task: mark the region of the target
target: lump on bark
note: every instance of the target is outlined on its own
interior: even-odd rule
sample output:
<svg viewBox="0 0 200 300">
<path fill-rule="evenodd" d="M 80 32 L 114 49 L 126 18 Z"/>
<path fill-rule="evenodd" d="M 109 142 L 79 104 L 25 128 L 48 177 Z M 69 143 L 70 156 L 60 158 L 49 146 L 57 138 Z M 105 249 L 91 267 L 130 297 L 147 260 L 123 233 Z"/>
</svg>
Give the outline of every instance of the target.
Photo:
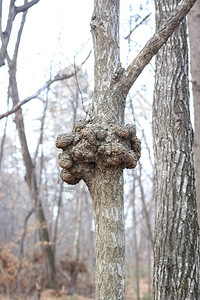
<svg viewBox="0 0 200 300">
<path fill-rule="evenodd" d="M 91 121 L 79 121 L 75 126 L 71 134 L 63 134 L 58 136 L 56 142 L 56 147 L 60 148 L 64 151 L 58 155 L 58 163 L 62 169 L 61 174 L 62 179 L 69 184 L 76 185 L 82 178 L 86 183 L 93 175 L 94 177 L 95 168 L 105 169 L 119 168 L 123 169 L 125 168 L 130 169 L 135 168 L 140 157 L 141 147 L 140 142 L 136 136 L 136 130 L 134 125 L 128 124 L 126 126 L 114 124 L 107 126 L 90 122 Z"/>
</svg>

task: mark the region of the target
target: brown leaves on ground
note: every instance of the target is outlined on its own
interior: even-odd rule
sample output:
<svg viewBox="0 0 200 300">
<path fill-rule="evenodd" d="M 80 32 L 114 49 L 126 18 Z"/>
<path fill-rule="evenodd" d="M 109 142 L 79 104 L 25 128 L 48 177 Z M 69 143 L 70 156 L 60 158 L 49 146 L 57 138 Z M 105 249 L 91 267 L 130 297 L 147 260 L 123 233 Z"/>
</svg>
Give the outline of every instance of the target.
<svg viewBox="0 0 200 300">
<path fill-rule="evenodd" d="M 18 264 L 17 259 L 9 250 L 7 247 L 4 247 L 0 246 L 0 285 L 2 290 L 3 288 L 3 291 L 6 291 L 8 283 L 9 283 L 9 288 L 10 290 L 14 289 L 16 284 L 17 264 Z"/>
<path fill-rule="evenodd" d="M 65 295 L 67 294 L 62 293 L 62 291 L 58 292 L 54 290 L 46 290 L 41 293 L 41 295 L 40 300 L 93 300 L 92 298 L 88 298 L 81 296 L 74 295 L 70 296 Z"/>
</svg>

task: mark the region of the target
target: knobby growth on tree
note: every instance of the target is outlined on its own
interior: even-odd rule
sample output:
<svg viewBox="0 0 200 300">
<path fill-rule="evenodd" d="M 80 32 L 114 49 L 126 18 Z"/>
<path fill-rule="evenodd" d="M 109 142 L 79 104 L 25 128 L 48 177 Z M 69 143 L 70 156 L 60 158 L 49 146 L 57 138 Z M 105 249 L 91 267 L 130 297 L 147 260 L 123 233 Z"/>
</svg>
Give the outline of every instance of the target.
<svg viewBox="0 0 200 300">
<path fill-rule="evenodd" d="M 75 126 L 72 134 L 68 134 L 62 135 L 57 138 L 56 146 L 64 151 L 59 155 L 58 160 L 59 164 L 63 169 L 61 173 L 61 178 L 69 184 L 77 184 L 82 178 L 89 186 L 92 179 L 95 175 L 96 169 L 102 170 L 103 172 L 109 169 L 122 169 L 126 168 L 131 169 L 136 167 L 138 159 L 140 158 L 140 142 L 136 136 L 135 125 L 128 124 L 125 126 L 112 124 L 104 125 L 97 124 L 89 121 L 80 121 Z"/>
<path fill-rule="evenodd" d="M 125 279 L 125 258 L 123 201 L 122 182 L 122 172 L 124 168 L 135 168 L 140 155 L 140 143 L 136 136 L 135 126 L 128 124 L 124 126 L 124 112 L 126 97 L 133 84 L 144 68 L 166 41 L 191 8 L 195 1 L 182 1 L 175 12 L 147 43 L 143 49 L 126 70 L 122 68 L 120 61 L 119 40 L 119 1 L 101 0 L 96 0 L 94 4 L 94 11 L 91 22 L 91 29 L 93 37 L 95 63 L 94 64 L 94 91 L 93 108 L 89 118 L 76 124 L 71 134 L 58 135 L 56 146 L 64 151 L 59 156 L 59 164 L 63 169 L 60 177 L 69 184 L 77 184 L 82 178 L 87 185 L 93 200 L 95 223 L 96 245 L 96 299 L 113 299 L 120 300 L 124 299 Z"/>
</svg>

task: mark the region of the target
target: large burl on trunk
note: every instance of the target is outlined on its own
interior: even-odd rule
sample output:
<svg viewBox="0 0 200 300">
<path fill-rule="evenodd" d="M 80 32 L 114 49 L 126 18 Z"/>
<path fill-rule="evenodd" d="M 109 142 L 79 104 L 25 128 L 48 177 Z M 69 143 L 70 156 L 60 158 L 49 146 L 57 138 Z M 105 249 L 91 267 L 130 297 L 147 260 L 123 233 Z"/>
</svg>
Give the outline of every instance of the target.
<svg viewBox="0 0 200 300">
<path fill-rule="evenodd" d="M 124 236 L 123 196 L 121 180 L 123 168 L 135 168 L 137 162 L 140 157 L 140 142 L 136 136 L 136 131 L 134 126 L 129 124 L 125 126 L 117 124 L 110 124 L 102 123 L 101 125 L 92 121 L 79 121 L 74 128 L 72 134 L 65 134 L 58 136 L 56 143 L 57 147 L 63 149 L 58 158 L 59 164 L 62 168 L 61 177 L 64 181 L 70 184 L 76 184 L 82 179 L 86 182 L 93 200 L 95 220 L 96 244 L 96 299 L 109 299 L 109 295 L 113 295 L 111 299 L 123 299 L 125 283 L 124 255 L 125 251 Z"/>
<path fill-rule="evenodd" d="M 119 45 L 119 1 L 99 0 L 95 2 L 94 11 L 91 22 L 91 29 L 93 37 L 95 65 L 94 66 L 94 90 L 93 109 L 89 119 L 90 120 L 78 122 L 75 126 L 72 133 L 59 136 L 56 143 L 57 147 L 64 150 L 59 156 L 59 164 L 63 169 L 61 172 L 61 178 L 69 184 L 77 184 L 82 178 L 88 186 L 93 202 L 95 222 L 96 252 L 96 299 L 100 300 L 123 300 L 125 287 L 125 248 L 124 223 L 122 173 L 124 168 L 134 168 L 140 156 L 140 143 L 136 136 L 136 131 L 134 125 L 128 125 L 124 126 L 124 110 L 126 97 L 128 89 L 123 81 L 125 74 L 125 70 L 121 67 Z"/>
<path fill-rule="evenodd" d="M 57 139 L 56 146 L 64 150 L 59 156 L 59 165 L 64 169 L 60 172 L 62 179 L 70 184 L 77 184 L 82 178 L 88 186 L 93 201 L 95 222 L 96 248 L 96 300 L 124 300 L 125 268 L 124 221 L 123 198 L 122 173 L 124 168 L 135 168 L 140 155 L 140 143 L 136 136 L 135 126 L 128 124 L 124 126 L 124 108 L 127 95 L 133 84 L 144 68 L 166 41 L 193 5 L 196 0 L 185 0 L 178 6 L 177 10 L 164 25 L 148 42 L 126 70 L 121 67 L 119 45 L 119 0 L 95 0 L 91 24 L 91 30 L 93 38 L 94 52 L 94 90 L 93 109 L 88 121 L 77 122 L 71 134 L 60 135 Z"/>
<path fill-rule="evenodd" d="M 100 172 L 105 173 L 109 171 L 117 172 L 126 168 L 135 168 L 140 155 L 140 142 L 136 136 L 136 131 L 134 125 L 128 124 L 125 126 L 114 124 L 106 125 L 102 125 L 87 121 L 80 121 L 75 126 L 72 134 L 65 134 L 58 136 L 56 143 L 56 147 L 63 149 L 63 153 L 59 154 L 58 160 L 59 164 L 63 169 L 61 173 L 61 178 L 69 184 L 77 184 L 82 179 L 85 181 L 89 188 L 90 188 L 96 174 Z"/>
</svg>

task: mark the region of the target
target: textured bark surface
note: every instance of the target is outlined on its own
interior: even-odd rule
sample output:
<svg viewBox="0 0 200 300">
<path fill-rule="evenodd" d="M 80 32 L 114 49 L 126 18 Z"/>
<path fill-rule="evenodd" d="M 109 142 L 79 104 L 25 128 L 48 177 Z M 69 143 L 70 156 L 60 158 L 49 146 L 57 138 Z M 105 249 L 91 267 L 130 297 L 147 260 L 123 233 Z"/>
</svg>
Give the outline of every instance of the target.
<svg viewBox="0 0 200 300">
<path fill-rule="evenodd" d="M 96 169 L 100 169 L 103 172 L 110 168 L 115 172 L 119 169 L 123 170 L 125 168 L 131 169 L 135 168 L 140 157 L 141 146 L 139 141 L 136 136 L 135 125 L 128 124 L 125 126 L 112 124 L 102 125 L 88 121 L 79 121 L 74 128 L 72 134 L 63 134 L 57 137 L 56 146 L 64 151 L 58 155 L 58 160 L 59 164 L 63 169 L 61 172 L 61 178 L 66 182 L 70 184 L 77 184 L 82 179 L 89 185 L 91 180 L 96 173 Z"/>
<path fill-rule="evenodd" d="M 95 63 L 94 66 L 94 90 L 93 113 L 92 117 L 96 122 L 116 123 L 114 122 L 123 123 L 124 119 L 124 109 L 126 97 L 123 93 L 123 89 L 121 89 L 120 80 L 122 78 L 124 70 L 122 69 L 120 61 L 119 36 L 119 0 L 115 1 L 103 0 L 99 0 L 95 2 L 94 11 L 91 22 L 91 29 L 93 38 Z"/>
<path fill-rule="evenodd" d="M 121 179 L 123 168 L 135 168 L 140 155 L 140 142 L 137 140 L 135 126 L 128 124 L 124 127 L 124 110 L 126 97 L 131 86 L 154 55 L 166 41 L 196 0 L 184 0 L 178 8 L 176 12 L 163 27 L 146 45 L 126 71 L 121 67 L 119 45 L 119 0 L 94 0 L 94 11 L 91 22 L 91 29 L 93 38 L 95 63 L 94 72 L 94 92 L 93 107 L 90 117 L 87 121 L 78 122 L 74 127 L 72 134 L 59 135 L 55 145 L 63 150 L 58 159 L 60 165 L 63 169 L 60 177 L 69 184 L 77 184 L 82 178 L 86 183 L 92 196 L 95 215 L 96 248 L 97 252 L 96 269 L 96 300 L 124 300 L 125 267 L 124 262 L 124 231 L 123 208 L 123 197 Z"/>
<path fill-rule="evenodd" d="M 195 126 L 194 141 L 194 151 L 195 165 L 195 169 L 196 177 L 195 175 L 196 185 L 197 201 L 198 213 L 199 227 L 200 225 L 200 42 L 199 44 L 200 38 L 200 0 L 198 0 L 193 7 L 188 16 L 189 37 L 190 45 L 190 59 L 191 65 L 192 85 L 194 105 Z"/>
<path fill-rule="evenodd" d="M 155 89 L 153 111 L 153 127 L 155 158 L 155 190 L 156 212 L 155 238 L 154 255 L 154 300 L 168 300 L 172 299 L 181 300 L 185 299 L 190 300 L 195 300 L 199 299 L 199 245 L 196 200 L 193 158 L 193 134 L 190 121 L 189 104 L 188 63 L 188 52 L 187 45 L 186 24 L 184 20 L 170 38 L 167 43 L 158 53 L 156 59 L 156 74 Z M 175 8 L 179 1 L 165 0 L 156 0 L 156 23 L 157 29 L 162 25 L 164 21 Z"/>
<path fill-rule="evenodd" d="M 133 241 L 134 245 L 133 247 L 134 251 L 135 267 L 136 286 L 136 290 L 137 300 L 140 300 L 140 284 L 139 267 L 139 255 L 138 250 L 137 233 L 137 227 L 136 210 L 136 199 L 135 190 L 136 176 L 134 172 L 133 173 L 133 188 L 131 195 L 132 193 L 132 202 L 133 210 L 132 214 L 133 224 Z"/>
<path fill-rule="evenodd" d="M 123 125 L 124 119 L 124 109 L 126 96 L 123 93 L 120 81 L 124 71 L 121 67 L 119 53 L 119 1 L 101 0 L 95 2 L 95 8 L 92 16 L 91 27 L 93 36 L 95 63 L 95 70 L 93 111 L 88 121 L 78 122 L 74 128 L 72 134 L 62 135 L 57 138 L 56 146 L 64 150 L 59 156 L 59 165 L 64 169 L 60 172 L 63 180 L 71 184 L 76 184 L 82 179 L 87 183 L 93 201 L 95 220 L 96 252 L 96 271 L 95 275 L 96 287 L 96 300 L 123 300 L 125 288 L 125 269 L 124 220 L 122 174 L 124 168 L 134 168 L 140 156 L 140 143 L 136 136 L 136 131 L 133 125 Z"/>
<path fill-rule="evenodd" d="M 125 283 L 125 247 L 124 224 L 124 216 L 122 182 L 120 182 L 122 174 L 122 170 L 114 171 L 111 169 L 104 172 L 97 170 L 95 176 L 91 181 L 89 185 L 89 189 L 93 199 L 95 223 L 96 247 L 96 298 L 94 299 L 103 300 L 109 299 L 116 300 L 120 300 L 124 299 Z"/>
<path fill-rule="evenodd" d="M 134 168 L 140 156 L 140 143 L 136 136 L 136 131 L 133 125 L 127 124 L 126 126 L 102 123 L 102 126 L 92 121 L 81 121 L 76 124 L 72 133 L 58 136 L 56 143 L 57 147 L 64 150 L 59 156 L 59 164 L 63 169 L 61 172 L 61 178 L 69 184 L 76 184 L 82 179 L 86 182 L 93 200 L 95 223 L 96 249 L 96 300 L 103 300 L 114 299 L 119 300 L 124 300 L 125 278 L 125 264 L 124 257 L 125 253 L 124 236 L 124 217 L 122 184 L 120 183 L 122 172 L 124 168 Z"/>
<path fill-rule="evenodd" d="M 74 239 L 73 248 L 72 254 L 73 252 L 73 258 L 78 261 L 79 261 L 79 256 L 80 240 L 81 226 L 82 210 L 82 206 L 84 195 L 84 182 L 81 182 L 79 186 L 78 185 L 76 190 L 77 194 L 77 197 L 76 202 L 77 200 L 76 217 L 76 226 Z"/>
</svg>

